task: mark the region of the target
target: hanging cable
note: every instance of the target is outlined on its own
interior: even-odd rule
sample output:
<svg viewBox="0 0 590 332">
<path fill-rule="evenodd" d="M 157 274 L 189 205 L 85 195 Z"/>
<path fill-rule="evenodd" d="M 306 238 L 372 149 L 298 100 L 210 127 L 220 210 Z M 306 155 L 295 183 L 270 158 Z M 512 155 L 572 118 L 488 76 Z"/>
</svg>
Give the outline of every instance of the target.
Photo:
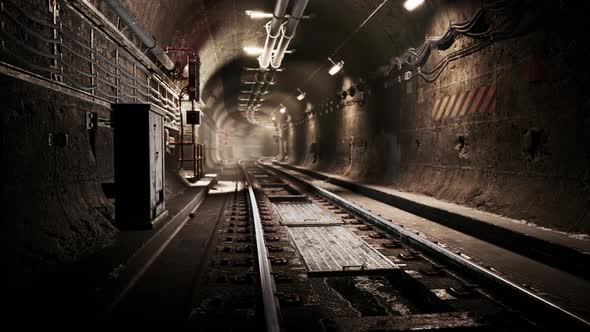
<svg viewBox="0 0 590 332">
<path fill-rule="evenodd" d="M 352 39 L 353 36 L 364 27 L 377 12 L 390 0 L 384 0 L 360 25 L 341 42 L 338 47 L 336 47 L 334 51 L 331 53 L 330 57 L 334 57 L 341 48 Z"/>
<path fill-rule="evenodd" d="M 402 67 L 404 66 L 409 67 L 409 72 L 420 77 L 427 82 L 434 82 L 441 74 L 449 63 L 463 57 L 478 51 L 488 46 L 498 40 L 512 37 L 518 20 L 513 17 L 514 9 L 517 5 L 513 2 L 501 1 L 497 1 L 493 3 L 486 3 L 487 6 L 482 5 L 472 17 L 465 21 L 460 23 L 450 24 L 448 29 L 442 36 L 436 37 L 426 37 L 425 41 L 420 47 L 407 49 L 402 55 L 392 58 L 389 70 L 386 71 L 385 76 L 390 76 L 393 70 L 397 68 L 398 71 L 403 72 Z M 421 67 L 427 62 L 432 50 L 444 50 L 449 48 L 460 36 L 468 37 L 476 40 L 474 43 L 460 50 L 447 54 L 433 66 L 429 69 Z M 496 17 L 500 11 L 504 11 L 504 18 L 492 26 L 488 26 L 485 22 L 486 11 L 492 9 Z M 497 31 L 503 28 L 508 31 L 499 32 Z M 400 76 L 396 81 L 401 82 Z"/>
<path fill-rule="evenodd" d="M 390 0 L 384 0 L 381 4 L 374 9 L 363 22 L 342 41 L 330 54 L 329 58 L 334 57 L 340 49 L 346 45 L 354 36 L 357 33 L 370 21 L 373 16 L 379 12 L 379 10 Z M 310 75 L 303 81 L 302 86 L 312 80 L 325 66 L 322 62 L 316 69 L 312 71 Z M 285 97 L 282 101 L 283 102 L 287 101 Z"/>
</svg>

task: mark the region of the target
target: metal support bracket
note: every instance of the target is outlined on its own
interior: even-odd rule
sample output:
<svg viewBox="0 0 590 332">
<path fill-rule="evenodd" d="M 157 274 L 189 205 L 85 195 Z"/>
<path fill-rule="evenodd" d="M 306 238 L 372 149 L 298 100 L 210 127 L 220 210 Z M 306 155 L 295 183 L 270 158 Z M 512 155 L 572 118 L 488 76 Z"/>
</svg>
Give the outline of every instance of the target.
<svg viewBox="0 0 590 332">
<path fill-rule="evenodd" d="M 97 112 L 86 112 L 86 126 L 88 130 L 95 130 L 99 127 L 106 127 L 110 128 L 111 127 L 111 123 L 110 119 L 102 118 L 99 117 Z"/>
</svg>

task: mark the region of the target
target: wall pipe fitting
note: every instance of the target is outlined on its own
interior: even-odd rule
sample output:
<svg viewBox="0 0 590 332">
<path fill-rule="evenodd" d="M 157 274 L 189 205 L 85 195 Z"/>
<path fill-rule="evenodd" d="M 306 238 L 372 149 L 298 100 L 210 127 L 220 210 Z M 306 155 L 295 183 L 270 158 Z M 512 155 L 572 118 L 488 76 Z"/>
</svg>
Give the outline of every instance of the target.
<svg viewBox="0 0 590 332">
<path fill-rule="evenodd" d="M 280 41 L 276 51 L 274 52 L 274 56 L 271 64 L 273 68 L 278 68 L 280 67 L 286 51 L 289 45 L 291 40 L 295 35 L 296 29 L 299 22 L 302 18 L 305 10 L 309 0 L 294 0 L 296 1 L 293 6 L 291 14 L 286 24 L 282 28 L 282 33 Z"/>
<path fill-rule="evenodd" d="M 174 63 L 162 49 L 162 48 L 158 46 L 151 34 L 146 31 L 120 0 L 103 0 L 118 16 L 141 41 L 163 66 L 168 70 L 174 69 Z"/>
<path fill-rule="evenodd" d="M 275 5 L 275 8 L 273 14 L 273 19 L 268 23 L 266 27 L 267 31 L 267 35 L 262 55 L 259 58 L 259 64 L 261 69 L 267 69 L 269 66 L 271 61 L 272 53 L 275 47 L 276 42 L 280 35 L 280 31 L 281 25 L 286 13 L 287 8 L 289 4 L 289 0 L 278 0 Z"/>
</svg>

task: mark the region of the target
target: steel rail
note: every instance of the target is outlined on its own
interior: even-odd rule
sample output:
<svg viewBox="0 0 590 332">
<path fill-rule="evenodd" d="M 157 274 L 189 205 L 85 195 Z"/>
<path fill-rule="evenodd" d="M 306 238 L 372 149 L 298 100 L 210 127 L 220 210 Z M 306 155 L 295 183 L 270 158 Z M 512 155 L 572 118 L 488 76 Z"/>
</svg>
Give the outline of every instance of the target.
<svg viewBox="0 0 590 332">
<path fill-rule="evenodd" d="M 250 178 L 242 162 L 240 162 L 240 166 L 243 172 L 246 182 L 248 193 L 249 204 L 252 214 L 252 218 L 254 223 L 258 262 L 262 295 L 262 300 L 264 308 L 264 315 L 266 327 L 266 331 L 271 332 L 280 332 L 279 313 L 280 309 L 278 300 L 275 294 L 275 289 L 274 280 L 271 273 L 271 268 L 268 257 L 263 231 L 262 224 L 256 199 Z"/>
<path fill-rule="evenodd" d="M 310 183 L 282 170 L 259 161 L 259 164 L 305 185 L 321 196 L 361 216 L 371 223 L 388 232 L 408 241 L 437 256 L 470 273 L 470 275 L 498 289 L 520 301 L 524 301 L 535 309 L 540 310 L 536 315 L 543 317 L 559 318 L 561 324 L 577 329 L 590 329 L 590 322 L 572 312 L 492 271 L 453 252 L 421 236 L 391 222 L 329 191 Z"/>
</svg>

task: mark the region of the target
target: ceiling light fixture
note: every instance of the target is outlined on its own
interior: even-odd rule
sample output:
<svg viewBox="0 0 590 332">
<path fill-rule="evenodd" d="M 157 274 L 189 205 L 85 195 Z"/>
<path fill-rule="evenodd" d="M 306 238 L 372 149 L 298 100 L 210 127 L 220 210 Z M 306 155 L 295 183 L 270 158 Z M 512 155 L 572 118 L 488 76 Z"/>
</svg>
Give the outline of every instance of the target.
<svg viewBox="0 0 590 332">
<path fill-rule="evenodd" d="M 298 88 L 297 91 L 298 91 L 297 100 L 301 101 L 306 98 L 306 93 L 302 91 Z"/>
<path fill-rule="evenodd" d="M 261 55 L 263 52 L 263 48 L 259 47 L 245 46 L 247 47 L 243 47 L 243 50 L 249 55 L 254 55 L 252 56 Z"/>
<path fill-rule="evenodd" d="M 337 73 L 343 68 L 344 64 L 344 62 L 342 61 L 337 62 L 339 63 L 334 62 L 331 58 L 328 58 L 328 59 L 333 65 L 330 69 L 328 73 L 332 76 L 333 76 Z"/>
<path fill-rule="evenodd" d="M 412 11 L 423 4 L 424 2 L 424 0 L 406 0 L 403 5 L 406 10 L 411 11 Z"/>
<path fill-rule="evenodd" d="M 264 49 L 260 47 L 252 46 L 245 46 L 244 48 L 243 46 L 244 53 L 245 51 L 247 55 L 256 56 L 260 56 L 263 52 Z M 291 54 L 295 52 L 296 51 L 292 49 L 290 50 L 286 50 L 285 53 L 287 54 Z M 284 69 L 278 68 L 277 71 L 281 71 Z M 273 55 L 275 53 L 275 49 L 272 51 Z"/>
<path fill-rule="evenodd" d="M 256 19 L 271 18 L 273 17 L 273 14 L 264 12 L 250 10 L 246 10 L 245 13 L 248 16 L 252 19 Z"/>
<path fill-rule="evenodd" d="M 245 13 L 248 16 L 252 19 L 266 19 L 273 18 L 273 13 L 269 13 L 260 11 L 252 10 L 246 10 Z M 305 15 L 300 18 L 302 19 L 309 19 L 312 17 L 309 15 Z M 289 18 L 291 16 L 289 15 L 285 15 L 285 18 Z"/>
<path fill-rule="evenodd" d="M 282 114 L 285 114 L 287 112 L 287 108 L 284 105 L 280 104 L 279 112 Z"/>
</svg>

